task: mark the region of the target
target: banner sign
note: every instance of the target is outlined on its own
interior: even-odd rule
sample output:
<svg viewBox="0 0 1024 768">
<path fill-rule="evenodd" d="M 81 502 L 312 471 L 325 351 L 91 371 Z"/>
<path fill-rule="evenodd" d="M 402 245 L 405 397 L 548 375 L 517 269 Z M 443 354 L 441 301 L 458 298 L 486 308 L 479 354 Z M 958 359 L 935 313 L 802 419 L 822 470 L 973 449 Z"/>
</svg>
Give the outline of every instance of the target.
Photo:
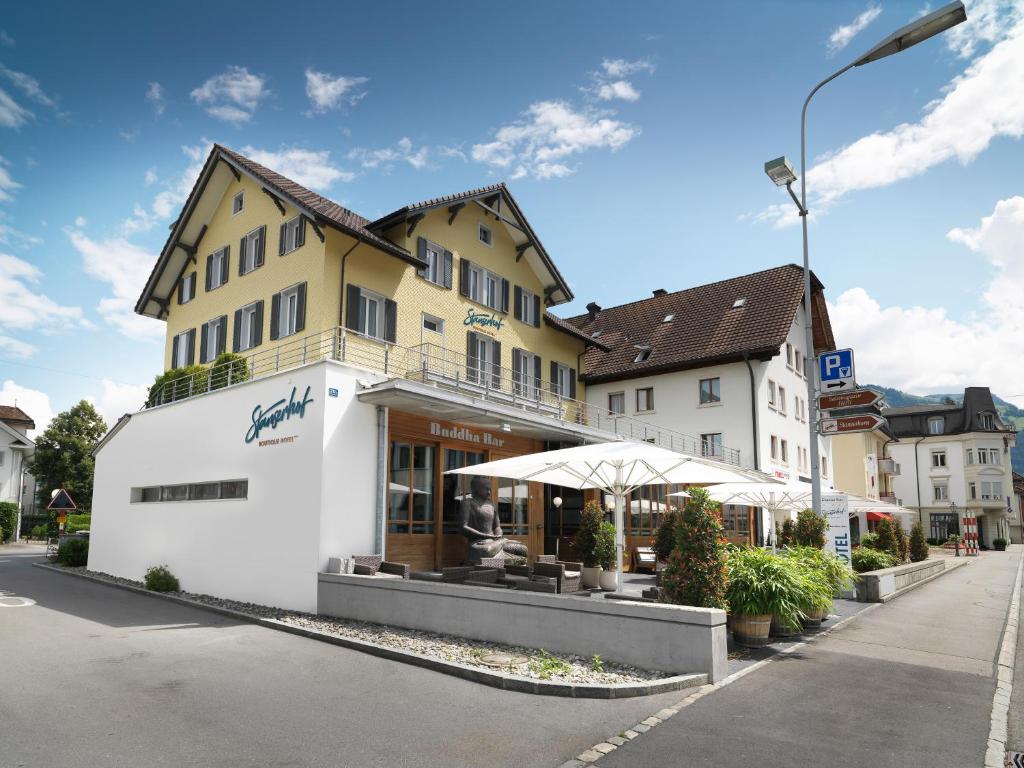
<svg viewBox="0 0 1024 768">
<path fill-rule="evenodd" d="M 251 415 L 252 423 L 245 436 L 245 443 L 250 443 L 260 437 L 260 433 L 265 429 L 276 430 L 279 424 L 292 418 L 302 419 L 305 415 L 306 407 L 315 401 L 309 396 L 311 388 L 307 386 L 301 399 L 296 398 L 297 388 L 293 387 L 289 398 L 283 398 L 265 408 L 260 405 L 255 406 Z"/>
<path fill-rule="evenodd" d="M 851 548 L 849 519 L 848 500 L 846 495 L 841 493 L 823 493 L 821 497 L 822 512 L 828 523 L 825 549 L 831 551 L 848 563 L 851 561 Z"/>
</svg>

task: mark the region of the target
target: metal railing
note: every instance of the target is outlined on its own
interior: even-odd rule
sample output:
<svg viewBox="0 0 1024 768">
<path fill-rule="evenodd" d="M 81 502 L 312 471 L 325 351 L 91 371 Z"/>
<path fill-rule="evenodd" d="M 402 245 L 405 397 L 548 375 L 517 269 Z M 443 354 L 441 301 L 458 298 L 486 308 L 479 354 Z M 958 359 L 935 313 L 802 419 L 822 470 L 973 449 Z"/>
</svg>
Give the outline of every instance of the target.
<svg viewBox="0 0 1024 768">
<path fill-rule="evenodd" d="M 244 365 L 238 360 L 209 368 L 168 382 L 151 392 L 144 407 L 154 407 L 182 400 L 211 391 L 244 383 L 287 369 L 326 359 L 342 362 L 394 378 L 409 380 L 545 416 L 557 421 L 578 424 L 695 456 L 709 456 L 734 465 L 740 465 L 740 452 L 690 435 L 607 410 L 562 394 L 557 385 L 521 371 L 510 369 L 432 344 L 404 347 L 383 342 L 340 327 L 281 343 L 271 349 L 243 356 Z"/>
</svg>

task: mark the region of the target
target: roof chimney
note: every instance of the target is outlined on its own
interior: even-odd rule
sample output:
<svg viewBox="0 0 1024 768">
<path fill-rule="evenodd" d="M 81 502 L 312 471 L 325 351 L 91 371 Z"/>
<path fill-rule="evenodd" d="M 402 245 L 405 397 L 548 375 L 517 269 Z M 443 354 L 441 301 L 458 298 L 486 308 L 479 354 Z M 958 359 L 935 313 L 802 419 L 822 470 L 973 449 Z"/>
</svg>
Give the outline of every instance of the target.
<svg viewBox="0 0 1024 768">
<path fill-rule="evenodd" d="M 660 297 L 668 294 L 667 289 L 659 288 L 652 291 L 653 297 Z"/>
<path fill-rule="evenodd" d="M 596 302 L 592 301 L 585 306 L 588 312 L 588 318 L 591 322 L 595 319 L 600 312 L 602 308 Z"/>
</svg>

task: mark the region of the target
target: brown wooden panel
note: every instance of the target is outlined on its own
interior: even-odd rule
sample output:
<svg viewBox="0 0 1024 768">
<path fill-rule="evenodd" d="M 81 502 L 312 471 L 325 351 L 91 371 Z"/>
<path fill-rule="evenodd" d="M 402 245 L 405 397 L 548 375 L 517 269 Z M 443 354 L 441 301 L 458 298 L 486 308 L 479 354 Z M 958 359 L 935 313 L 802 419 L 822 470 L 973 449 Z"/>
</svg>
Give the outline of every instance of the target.
<svg viewBox="0 0 1024 768">
<path fill-rule="evenodd" d="M 396 534 L 388 533 L 386 540 L 385 560 L 394 562 L 407 563 L 415 570 L 434 570 L 434 534 Z"/>
<path fill-rule="evenodd" d="M 398 411 L 390 411 L 388 416 L 389 430 L 392 435 L 400 434 L 423 440 L 433 441 L 453 447 L 500 452 L 507 455 L 523 455 L 542 449 L 542 444 L 533 439 L 501 431 L 463 425 L 438 419 L 433 419 Z M 433 434 L 431 430 L 432 422 L 449 433 L 445 436 Z M 456 437 L 460 434 L 466 436 L 462 438 Z M 467 430 L 463 434 L 457 430 Z"/>
</svg>

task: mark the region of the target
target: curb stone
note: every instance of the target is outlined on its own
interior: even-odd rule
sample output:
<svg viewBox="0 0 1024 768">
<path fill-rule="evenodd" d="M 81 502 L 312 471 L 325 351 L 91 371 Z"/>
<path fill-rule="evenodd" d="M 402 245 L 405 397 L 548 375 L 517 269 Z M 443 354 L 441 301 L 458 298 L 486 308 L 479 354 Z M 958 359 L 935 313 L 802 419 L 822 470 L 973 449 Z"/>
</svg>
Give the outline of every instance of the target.
<svg viewBox="0 0 1024 768">
<path fill-rule="evenodd" d="M 286 623 L 277 619 L 260 617 L 232 609 L 216 606 L 171 594 L 155 592 L 136 586 L 112 581 L 86 573 L 69 570 L 43 562 L 36 562 L 33 566 L 65 575 L 219 614 L 242 622 L 296 635 L 460 678 L 476 683 L 509 691 L 567 698 L 618 699 L 648 696 L 698 687 L 707 684 L 707 675 L 703 673 L 684 674 L 649 682 L 602 685 L 593 683 L 562 683 L 508 675 L 456 662 L 450 662 L 366 641 L 342 637 Z"/>
<path fill-rule="evenodd" d="M 1007 751 L 1009 707 L 1012 693 L 1013 674 L 1016 660 L 1016 647 L 1020 616 L 1020 602 L 1022 583 L 1024 576 L 1024 554 L 1022 552 L 1015 578 L 996 665 L 996 690 L 994 695 L 990 719 L 990 726 L 984 763 L 984 768 L 1000 768 L 1011 765 L 1011 756 Z"/>
</svg>

